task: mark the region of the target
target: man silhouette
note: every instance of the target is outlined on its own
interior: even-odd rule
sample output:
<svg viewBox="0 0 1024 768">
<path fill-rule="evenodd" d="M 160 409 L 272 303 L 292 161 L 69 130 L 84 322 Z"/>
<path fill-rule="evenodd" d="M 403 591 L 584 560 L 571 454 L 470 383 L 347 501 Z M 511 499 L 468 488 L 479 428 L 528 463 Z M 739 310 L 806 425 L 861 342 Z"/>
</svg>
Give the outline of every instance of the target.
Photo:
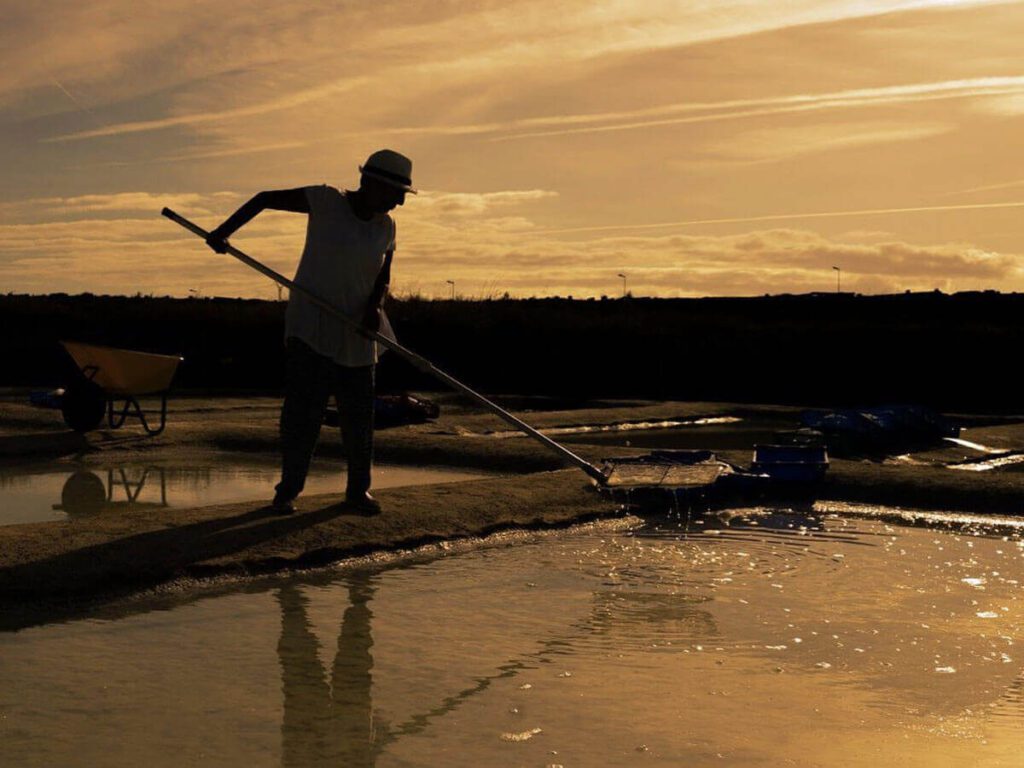
<svg viewBox="0 0 1024 768">
<path fill-rule="evenodd" d="M 416 193 L 411 184 L 411 160 L 395 151 L 384 149 L 373 153 L 361 167 L 360 188 L 347 192 L 325 185 L 258 193 L 209 234 L 207 242 L 216 252 L 225 252 L 227 238 L 266 208 L 308 214 L 306 240 L 294 281 L 374 331 L 393 336 L 382 305 L 388 289 L 391 262 L 395 246 L 395 224 L 388 212 L 404 203 L 406 193 Z M 324 311 L 299 292 L 291 292 L 286 313 L 285 334 L 287 361 L 285 397 L 280 420 L 282 476 L 271 505 L 275 512 L 288 515 L 295 511 L 294 501 L 303 489 L 329 398 L 333 394 L 337 404 L 347 467 L 346 505 L 363 514 L 377 514 L 381 507 L 370 494 L 373 434 L 374 373 L 378 355 L 377 344 Z"/>
</svg>

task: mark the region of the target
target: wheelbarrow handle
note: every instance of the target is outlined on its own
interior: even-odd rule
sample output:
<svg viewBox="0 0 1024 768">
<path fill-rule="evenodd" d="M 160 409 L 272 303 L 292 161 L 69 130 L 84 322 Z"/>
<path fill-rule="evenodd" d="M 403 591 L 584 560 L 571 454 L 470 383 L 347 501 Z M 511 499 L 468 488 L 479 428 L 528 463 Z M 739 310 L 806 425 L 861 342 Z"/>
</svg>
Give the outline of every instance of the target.
<svg viewBox="0 0 1024 768">
<path fill-rule="evenodd" d="M 340 320 L 363 336 L 376 342 L 394 352 L 420 370 L 431 375 L 478 402 L 497 416 L 560 455 L 603 486 L 608 478 L 601 470 L 491 401 L 482 395 L 435 366 L 431 362 L 384 335 L 365 327 L 332 304 L 310 290 L 299 285 L 225 242 L 227 253 L 279 284 L 303 295 L 330 315 Z M 161 211 L 163 215 L 206 241 L 210 233 L 166 207 Z"/>
</svg>

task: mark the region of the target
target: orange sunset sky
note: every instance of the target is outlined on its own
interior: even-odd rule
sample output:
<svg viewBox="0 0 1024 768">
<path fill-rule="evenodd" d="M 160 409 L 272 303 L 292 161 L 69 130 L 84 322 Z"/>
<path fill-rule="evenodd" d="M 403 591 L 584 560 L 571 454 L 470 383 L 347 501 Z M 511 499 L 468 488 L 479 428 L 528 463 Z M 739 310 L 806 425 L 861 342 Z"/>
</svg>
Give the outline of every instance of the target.
<svg viewBox="0 0 1024 768">
<path fill-rule="evenodd" d="M 759 0 L 504 1 L 249 2 L 236 6 L 218 2 L 103 0 L 26 3 L 0 0 L 0 168 L 0 286 L 6 291 L 276 297 L 272 284 L 159 216 L 164 204 L 210 228 L 256 191 L 321 183 L 354 187 L 359 163 L 375 148 L 388 146 L 412 156 L 418 194 L 399 210 L 394 290 L 443 297 L 453 279 L 461 295 L 619 295 L 623 271 L 634 294 L 664 296 L 750 295 L 835 289 L 834 264 L 842 267 L 843 289 L 871 293 L 911 290 L 1024 290 L 1024 169 L 1020 167 L 1024 115 L 1024 3 Z M 304 216 L 267 212 L 237 234 L 232 242 L 290 277 L 302 246 Z"/>
</svg>

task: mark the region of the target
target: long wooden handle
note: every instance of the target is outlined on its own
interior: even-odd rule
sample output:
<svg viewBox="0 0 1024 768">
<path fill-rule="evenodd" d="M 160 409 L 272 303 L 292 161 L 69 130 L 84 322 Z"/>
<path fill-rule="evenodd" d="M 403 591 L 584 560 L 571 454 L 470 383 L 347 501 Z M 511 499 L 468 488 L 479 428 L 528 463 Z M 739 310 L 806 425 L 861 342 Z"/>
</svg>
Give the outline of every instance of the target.
<svg viewBox="0 0 1024 768">
<path fill-rule="evenodd" d="M 478 402 L 497 416 L 558 454 L 602 485 L 606 483 L 607 477 L 602 471 L 562 445 L 553 440 L 437 367 L 426 359 L 391 339 L 362 325 L 329 302 L 259 262 L 226 242 L 227 253 L 279 284 L 303 295 L 326 312 L 337 318 L 365 337 L 378 343 L 402 357 L 418 369 L 431 375 Z M 209 236 L 208 232 L 168 208 L 164 208 L 161 214 L 205 240 Z"/>
</svg>

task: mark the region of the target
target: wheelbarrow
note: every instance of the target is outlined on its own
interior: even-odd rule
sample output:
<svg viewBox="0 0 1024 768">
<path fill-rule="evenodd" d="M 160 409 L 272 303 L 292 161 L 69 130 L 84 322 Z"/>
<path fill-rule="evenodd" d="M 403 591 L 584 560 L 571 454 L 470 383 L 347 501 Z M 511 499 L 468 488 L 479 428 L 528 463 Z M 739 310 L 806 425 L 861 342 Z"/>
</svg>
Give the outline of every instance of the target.
<svg viewBox="0 0 1024 768">
<path fill-rule="evenodd" d="M 105 416 L 111 429 L 118 429 L 129 418 L 137 418 L 147 434 L 152 436 L 161 433 L 166 425 L 167 397 L 172 378 L 183 358 L 179 356 L 155 354 L 62 340 L 62 345 L 74 361 L 79 373 L 66 387 L 60 403 L 65 423 L 76 432 L 86 432 L 99 427 Z M 139 397 L 159 398 L 159 409 L 143 409 Z M 159 415 L 159 423 L 154 427 L 151 421 Z"/>
</svg>

